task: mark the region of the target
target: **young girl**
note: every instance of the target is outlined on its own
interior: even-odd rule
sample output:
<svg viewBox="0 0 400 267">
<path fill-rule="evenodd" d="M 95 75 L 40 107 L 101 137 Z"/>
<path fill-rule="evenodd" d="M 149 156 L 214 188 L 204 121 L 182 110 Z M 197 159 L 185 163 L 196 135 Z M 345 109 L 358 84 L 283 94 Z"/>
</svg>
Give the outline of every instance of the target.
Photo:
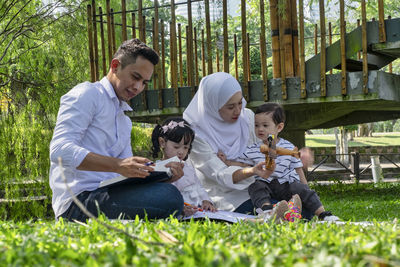
<svg viewBox="0 0 400 267">
<path fill-rule="evenodd" d="M 180 160 L 185 161 L 183 170 L 185 174 L 180 179 L 172 183 L 172 184 L 176 186 L 181 193 L 186 204 L 183 211 L 184 216 L 189 216 L 195 213 L 198 207 L 204 210 L 211 211 L 217 211 L 204 188 L 196 175 L 195 170 L 186 160 L 190 152 L 193 140 L 195 135 L 193 131 L 185 120 L 177 117 L 165 120 L 162 124 L 155 127 L 152 133 L 152 149 L 153 157 L 157 158 L 160 151 L 162 152 L 162 160 L 164 160 L 177 156 Z"/>
</svg>

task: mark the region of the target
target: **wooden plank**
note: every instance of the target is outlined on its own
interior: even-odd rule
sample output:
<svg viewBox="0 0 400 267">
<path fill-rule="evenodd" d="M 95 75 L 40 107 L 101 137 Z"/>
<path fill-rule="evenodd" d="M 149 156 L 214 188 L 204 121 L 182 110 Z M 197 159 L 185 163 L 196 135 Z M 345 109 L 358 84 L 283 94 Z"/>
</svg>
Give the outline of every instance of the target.
<svg viewBox="0 0 400 267">
<path fill-rule="evenodd" d="M 262 76 L 264 93 L 263 94 L 264 98 L 264 102 L 268 100 L 268 84 L 267 80 L 268 78 L 267 74 L 268 72 L 267 67 L 266 48 L 266 44 L 265 23 L 265 9 L 264 0 L 260 0 L 260 50 L 261 68 L 261 72 Z"/>
<path fill-rule="evenodd" d="M 287 94 L 286 75 L 285 69 L 286 71 L 285 62 L 285 48 L 283 39 L 284 33 L 284 24 L 282 16 L 280 16 L 278 20 L 279 20 L 279 37 L 280 43 L 279 41 L 280 47 L 280 57 L 281 81 L 281 87 L 282 99 L 285 100 L 286 100 L 288 96 Z"/>
<path fill-rule="evenodd" d="M 194 81 L 194 86 L 197 86 L 199 82 L 199 72 L 198 59 L 198 55 L 197 38 L 197 31 L 196 27 L 194 27 L 193 32 L 193 36 L 194 54 L 194 59 L 195 65 L 194 72 L 195 76 Z"/>
<path fill-rule="evenodd" d="M 306 83 L 305 62 L 305 50 L 304 29 L 304 7 L 303 0 L 299 0 L 299 18 L 300 38 L 300 97 L 304 99 L 305 98 L 307 97 L 306 90 Z"/>
<path fill-rule="evenodd" d="M 202 45 L 201 49 L 202 63 L 202 75 L 203 77 L 207 75 L 206 72 L 207 74 L 206 68 L 206 64 L 205 47 L 205 40 L 204 29 L 201 30 Z"/>
<path fill-rule="evenodd" d="M 110 4 L 110 0 L 106 0 L 106 7 L 107 15 L 106 13 L 107 19 L 107 37 L 108 55 L 108 66 L 112 65 L 111 64 L 112 59 L 113 55 L 112 46 L 112 40 L 111 17 L 111 13 Z"/>
<path fill-rule="evenodd" d="M 219 49 L 218 45 L 215 46 L 216 56 L 216 66 L 217 72 L 220 72 L 220 62 L 219 53 Z M 218 32 L 216 32 L 216 37 L 217 43 L 219 39 Z"/>
<path fill-rule="evenodd" d="M 293 47 L 293 56 L 294 72 L 294 76 L 298 77 L 300 72 L 299 53 L 299 47 L 298 30 L 297 5 L 296 0 L 291 0 L 291 9 L 292 21 L 291 19 L 292 27 Z"/>
<path fill-rule="evenodd" d="M 115 27 L 113 9 L 111 9 L 111 30 L 112 46 L 112 54 L 114 55 L 116 51 L 116 44 Z"/>
<path fill-rule="evenodd" d="M 154 42 L 153 47 L 157 54 L 160 54 L 159 41 L 159 17 L 158 0 L 154 0 L 154 14 L 153 33 L 153 38 Z M 155 77 L 157 78 L 157 82 L 155 82 L 156 86 L 156 88 L 161 89 L 162 87 L 162 79 L 160 74 L 161 70 L 161 64 L 157 64 L 155 67 Z"/>
<path fill-rule="evenodd" d="M 142 39 L 141 41 L 146 44 L 146 16 L 142 16 L 142 28 L 143 26 L 142 33 Z"/>
<path fill-rule="evenodd" d="M 250 55 L 251 57 L 250 50 L 251 49 L 250 46 L 251 46 L 250 43 L 250 37 L 249 33 L 246 33 L 246 37 L 247 47 L 246 52 L 247 50 L 247 72 L 248 70 L 247 76 L 247 80 L 250 81 L 251 79 L 251 67 L 250 69 L 251 63 L 251 59 Z"/>
<path fill-rule="evenodd" d="M 378 0 L 378 4 L 379 22 L 379 42 L 386 42 L 386 32 L 385 28 L 384 13 L 384 5 L 383 0 Z"/>
<path fill-rule="evenodd" d="M 92 20 L 92 14 L 91 5 L 87 5 L 87 20 L 88 38 L 89 58 L 90 67 L 91 81 L 91 82 L 95 82 L 96 80 L 95 71 L 93 49 L 93 39 Z"/>
<path fill-rule="evenodd" d="M 139 38 L 142 42 L 145 38 L 145 35 L 143 33 L 143 0 L 138 0 L 138 22 L 139 34 Z"/>
<path fill-rule="evenodd" d="M 346 57 L 346 27 L 345 16 L 345 12 L 344 7 L 345 9 L 345 4 L 344 0 L 340 0 L 340 38 L 341 58 L 341 87 L 342 95 L 347 95 L 347 77 L 346 72 L 347 74 Z"/>
<path fill-rule="evenodd" d="M 212 74 L 213 73 L 213 69 L 212 62 L 213 61 L 212 56 L 212 49 L 211 36 L 210 15 L 209 4 L 209 0 L 204 0 L 205 8 L 206 27 L 207 43 L 207 58 L 208 70 L 208 74 Z"/>
<path fill-rule="evenodd" d="M 241 23 L 242 27 L 241 31 L 242 41 L 242 56 L 243 76 L 243 89 L 244 97 L 248 102 L 249 100 L 249 91 L 248 84 L 249 80 L 248 73 L 248 56 L 247 58 L 248 53 L 247 49 L 248 49 L 247 39 L 246 18 L 246 0 L 241 0 Z"/>
<path fill-rule="evenodd" d="M 285 14 L 282 19 L 283 24 L 283 28 L 280 28 L 280 30 L 283 30 L 283 38 L 284 50 L 285 70 L 285 77 L 294 77 L 294 66 L 293 47 L 292 28 L 291 18 L 292 20 L 291 11 L 291 1 L 286 1 L 285 10 Z"/>
<path fill-rule="evenodd" d="M 93 37 L 94 53 L 94 57 L 95 77 L 95 81 L 100 80 L 99 73 L 99 59 L 98 40 L 97 26 L 96 11 L 96 7 L 95 0 L 92 0 L 92 13 L 93 33 Z"/>
<path fill-rule="evenodd" d="M 131 14 L 132 30 L 132 38 L 136 38 L 136 18 L 135 13 L 132 12 Z"/>
<path fill-rule="evenodd" d="M 122 29 L 122 42 L 126 41 L 127 39 L 127 30 L 126 13 L 126 0 L 121 0 L 121 11 Z"/>
<path fill-rule="evenodd" d="M 176 107 L 179 107 L 179 102 L 178 85 L 177 72 L 178 74 L 177 63 L 177 53 L 176 32 L 176 27 L 175 6 L 175 0 L 171 0 L 171 7 L 170 5 L 171 11 L 170 33 L 170 50 L 171 78 L 171 86 L 174 90 L 174 96 Z"/>
<path fill-rule="evenodd" d="M 193 52 L 193 33 L 192 12 L 192 8 L 191 1 L 193 0 L 187 0 L 187 9 L 188 17 L 187 24 L 188 22 L 187 29 L 187 40 L 186 44 L 187 48 L 186 52 L 187 56 L 187 63 L 186 61 L 187 69 L 187 85 L 192 87 L 193 89 L 194 83 L 194 68 L 193 59 L 194 61 Z M 192 90 L 193 94 L 194 90 Z"/>
<path fill-rule="evenodd" d="M 164 22 L 162 19 L 160 23 L 161 29 L 161 49 L 162 63 L 161 68 L 162 84 L 162 88 L 165 89 L 166 87 L 166 77 L 165 68 L 166 64 L 165 47 L 165 39 L 164 26 Z M 161 93 L 161 97 L 162 98 L 162 95 Z M 161 99 L 161 101 L 163 100 Z"/>
<path fill-rule="evenodd" d="M 332 25 L 330 21 L 328 24 L 328 30 L 329 44 L 331 47 L 332 43 Z M 333 74 L 333 70 L 332 69 L 328 72 L 331 74 Z"/>
<path fill-rule="evenodd" d="M 155 34 L 154 34 L 156 30 L 156 24 L 155 19 L 156 18 L 152 17 L 152 42 L 153 48 L 157 53 L 158 55 L 158 50 L 157 52 L 156 48 L 158 41 L 158 36 L 157 34 L 157 38 Z M 154 68 L 152 79 L 153 89 L 157 89 L 161 88 L 158 86 L 159 81 L 158 76 L 158 68 L 159 64 L 157 64 Z"/>
<path fill-rule="evenodd" d="M 228 37 L 228 19 L 227 4 L 227 0 L 223 0 L 223 42 L 224 46 L 223 51 L 223 71 L 227 73 L 229 73 L 229 56 Z"/>
<path fill-rule="evenodd" d="M 316 23 L 314 26 L 314 54 L 317 55 L 318 53 L 318 26 Z"/>
<path fill-rule="evenodd" d="M 182 52 L 183 54 L 182 45 L 182 38 L 181 29 L 181 25 L 182 24 L 178 23 L 178 52 L 177 50 L 179 61 L 179 74 L 180 86 L 182 86 L 184 85 L 183 74 L 183 59 Z"/>
<path fill-rule="evenodd" d="M 234 56 L 235 72 L 235 77 L 238 81 L 239 80 L 238 71 L 238 51 L 237 40 L 237 36 L 238 35 L 234 34 Z"/>
<path fill-rule="evenodd" d="M 363 90 L 364 94 L 368 94 L 368 86 L 367 88 L 368 80 L 368 66 L 367 47 L 367 30 L 366 11 L 366 4 L 365 0 L 361 0 L 362 23 L 362 40 L 363 60 Z"/>
<path fill-rule="evenodd" d="M 103 76 L 106 76 L 107 72 L 106 57 L 105 39 L 104 33 L 103 18 L 102 8 L 100 7 L 99 7 L 100 25 L 100 34 L 101 42 L 102 60 L 102 64 Z"/>
<path fill-rule="evenodd" d="M 321 96 L 325 97 L 327 93 L 326 90 L 326 32 L 325 17 L 324 0 L 319 0 L 320 21 L 320 28 L 321 42 L 320 63 L 320 72 L 321 92 Z"/>
<path fill-rule="evenodd" d="M 278 0 L 270 0 L 270 16 L 271 34 L 272 58 L 273 74 L 273 78 L 280 78 L 281 76 L 280 52 L 279 28 L 278 9 L 277 10 Z"/>
</svg>

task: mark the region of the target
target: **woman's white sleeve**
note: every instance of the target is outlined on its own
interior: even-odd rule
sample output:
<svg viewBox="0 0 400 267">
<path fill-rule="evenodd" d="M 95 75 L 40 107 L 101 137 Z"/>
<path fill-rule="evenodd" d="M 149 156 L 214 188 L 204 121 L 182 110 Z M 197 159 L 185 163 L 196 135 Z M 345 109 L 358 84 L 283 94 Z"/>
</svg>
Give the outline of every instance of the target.
<svg viewBox="0 0 400 267">
<path fill-rule="evenodd" d="M 238 183 L 234 184 L 232 177 L 233 173 L 242 168 L 238 166 L 228 166 L 217 157 L 216 153 L 212 149 L 209 144 L 200 139 L 196 137 L 193 142 L 191 151 L 190 156 L 193 166 L 198 170 L 208 179 L 213 180 L 217 183 L 224 187 L 231 189 L 242 190 L 247 188 L 255 179 L 247 179 L 243 180 Z"/>
</svg>

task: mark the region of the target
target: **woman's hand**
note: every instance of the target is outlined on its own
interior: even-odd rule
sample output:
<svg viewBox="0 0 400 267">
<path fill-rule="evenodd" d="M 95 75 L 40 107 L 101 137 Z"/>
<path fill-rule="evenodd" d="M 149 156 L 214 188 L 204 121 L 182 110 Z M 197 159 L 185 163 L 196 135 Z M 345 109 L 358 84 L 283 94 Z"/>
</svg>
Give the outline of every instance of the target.
<svg viewBox="0 0 400 267">
<path fill-rule="evenodd" d="M 273 162 L 272 169 L 273 170 L 269 170 L 265 168 L 265 161 L 261 161 L 263 162 L 260 162 L 256 165 L 253 168 L 252 166 L 253 171 L 253 175 L 257 175 L 263 178 L 268 178 L 274 171 L 276 164 L 275 166 L 275 162 Z"/>
<path fill-rule="evenodd" d="M 217 210 L 211 202 L 206 200 L 204 200 L 203 199 L 201 208 L 205 211 L 207 211 L 216 212 Z"/>
</svg>

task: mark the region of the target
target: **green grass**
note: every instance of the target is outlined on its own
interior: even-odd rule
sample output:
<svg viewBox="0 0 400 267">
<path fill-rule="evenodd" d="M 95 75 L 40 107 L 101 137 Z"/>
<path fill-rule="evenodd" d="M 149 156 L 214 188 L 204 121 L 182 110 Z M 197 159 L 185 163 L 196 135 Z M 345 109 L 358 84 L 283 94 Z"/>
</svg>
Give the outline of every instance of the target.
<svg viewBox="0 0 400 267">
<path fill-rule="evenodd" d="M 355 137 L 353 141 L 349 141 L 349 147 L 372 146 L 400 146 L 400 133 L 395 132 L 393 133 L 373 133 L 373 137 Z M 335 147 L 335 135 L 306 135 L 306 146 L 311 147 Z"/>
<path fill-rule="evenodd" d="M 248 223 L 236 224 L 217 223 L 209 221 L 200 221 L 180 222 L 173 218 L 151 222 L 138 220 L 125 225 L 119 222 L 112 222 L 113 225 L 147 241 L 163 242 L 158 230 L 165 231 L 177 239 L 177 243 L 164 243 L 160 245 L 151 245 L 127 238 L 122 234 L 105 228 L 95 221 L 85 225 L 63 222 L 30 222 L 16 223 L 9 221 L 0 223 L 0 266 L 29 266 L 33 265 L 74 266 L 124 266 L 128 265 L 141 266 L 323 266 L 373 266 L 381 262 L 386 266 L 400 266 L 400 224 L 393 219 L 400 214 L 400 184 L 386 184 L 375 187 L 371 185 L 346 185 L 338 183 L 330 186 L 314 186 L 326 207 L 342 218 L 348 220 L 362 221 L 366 220 L 375 221 L 372 226 L 318 224 L 316 221 L 277 225 Z"/>
</svg>

